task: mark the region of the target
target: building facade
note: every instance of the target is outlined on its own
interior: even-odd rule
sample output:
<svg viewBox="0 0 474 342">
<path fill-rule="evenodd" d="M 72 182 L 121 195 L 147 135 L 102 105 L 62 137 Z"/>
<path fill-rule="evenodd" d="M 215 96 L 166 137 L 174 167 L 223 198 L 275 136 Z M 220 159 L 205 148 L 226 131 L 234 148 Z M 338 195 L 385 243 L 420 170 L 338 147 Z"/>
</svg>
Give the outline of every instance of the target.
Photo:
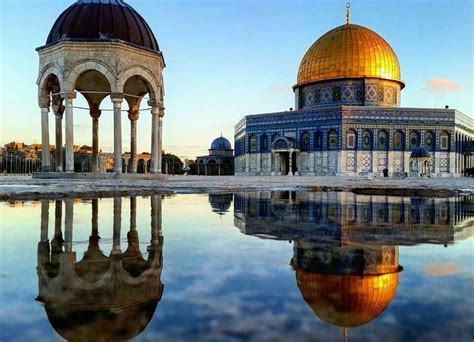
<svg viewBox="0 0 474 342">
<path fill-rule="evenodd" d="M 376 33 L 362 26 L 350 24 L 348 12 L 347 23 L 326 33 L 311 46 L 301 61 L 296 83 L 293 87 L 295 95 L 295 110 L 246 116 L 235 126 L 235 175 L 363 175 L 382 176 L 384 172 L 390 176 L 404 176 L 410 174 L 410 154 L 417 147 L 425 147 L 431 155 L 431 176 L 460 176 L 473 166 L 472 155 L 465 155 L 464 150 L 467 143 L 474 140 L 474 120 L 454 109 L 404 108 L 400 106 L 401 92 L 405 85 L 401 78 L 401 71 L 397 56 L 388 43 Z"/>
<path fill-rule="evenodd" d="M 209 150 L 209 155 L 205 156 L 199 156 L 196 161 L 197 167 L 197 171 L 198 175 L 216 175 L 220 176 L 227 175 L 234 175 L 234 152 L 228 139 L 222 136 L 217 138 L 213 141 Z"/>
</svg>

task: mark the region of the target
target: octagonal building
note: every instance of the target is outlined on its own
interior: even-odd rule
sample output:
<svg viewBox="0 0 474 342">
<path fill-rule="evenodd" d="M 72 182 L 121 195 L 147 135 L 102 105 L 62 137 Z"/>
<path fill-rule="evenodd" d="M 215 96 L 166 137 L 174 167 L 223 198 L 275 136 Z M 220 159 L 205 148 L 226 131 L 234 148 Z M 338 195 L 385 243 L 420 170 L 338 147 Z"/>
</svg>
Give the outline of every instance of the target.
<svg viewBox="0 0 474 342">
<path fill-rule="evenodd" d="M 297 74 L 297 83 L 292 87 L 295 94 L 295 110 L 267 114 L 247 115 L 235 127 L 235 175 L 321 175 L 412 176 L 421 176 L 410 160 L 410 154 L 415 148 L 424 147 L 430 152 L 430 176 L 460 176 L 473 166 L 473 159 L 466 147 L 474 138 L 474 120 L 454 109 L 400 108 L 401 93 L 405 86 L 398 57 L 387 41 L 375 32 L 365 27 L 350 23 L 350 14 L 348 9 L 346 23 L 325 33 L 308 49 L 301 62 Z"/>
</svg>

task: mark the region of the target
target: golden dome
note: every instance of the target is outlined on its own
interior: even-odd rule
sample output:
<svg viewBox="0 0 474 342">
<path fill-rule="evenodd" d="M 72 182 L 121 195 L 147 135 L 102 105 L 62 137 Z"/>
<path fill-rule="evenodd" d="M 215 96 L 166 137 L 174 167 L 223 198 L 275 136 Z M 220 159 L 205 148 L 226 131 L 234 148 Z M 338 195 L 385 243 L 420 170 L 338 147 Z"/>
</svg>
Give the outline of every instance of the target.
<svg viewBox="0 0 474 342">
<path fill-rule="evenodd" d="M 297 268 L 296 275 L 298 288 L 306 301 L 317 316 L 324 321 L 337 326 L 344 327 L 357 327 L 368 323 L 380 315 L 395 297 L 397 288 L 399 283 L 399 272 L 380 275 L 366 275 L 362 276 L 346 275 L 330 275 L 307 272 Z"/>
<path fill-rule="evenodd" d="M 392 48 L 383 38 L 373 31 L 362 26 L 351 24 L 345 24 L 334 29 L 321 36 L 308 50 L 302 60 L 298 71 L 297 82 L 298 86 L 318 81 L 345 78 L 360 78 L 373 77 L 397 81 L 403 89 L 404 84 L 401 80 L 401 73 L 398 59 Z"/>
</svg>

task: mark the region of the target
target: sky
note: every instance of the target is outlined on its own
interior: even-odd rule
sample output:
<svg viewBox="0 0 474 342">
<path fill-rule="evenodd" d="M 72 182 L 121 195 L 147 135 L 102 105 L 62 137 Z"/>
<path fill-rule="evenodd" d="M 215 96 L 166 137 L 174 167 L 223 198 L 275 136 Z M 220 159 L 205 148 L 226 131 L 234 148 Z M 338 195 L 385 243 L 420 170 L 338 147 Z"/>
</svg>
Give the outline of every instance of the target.
<svg viewBox="0 0 474 342">
<path fill-rule="evenodd" d="M 154 32 L 166 61 L 164 73 L 166 111 L 163 130 L 164 150 L 177 155 L 184 159 L 206 154 L 212 140 L 222 134 L 233 143 L 234 126 L 246 115 L 282 111 L 294 106 L 294 95 L 291 87 L 295 84 L 299 64 L 305 52 L 321 35 L 345 22 L 345 1 L 282 0 L 129 0 L 127 2 L 143 16 Z M 366 1 L 351 1 L 351 22 L 370 28 L 387 40 L 397 54 L 406 86 L 402 92 L 401 105 L 405 107 L 443 108 L 446 104 L 474 118 L 473 1 L 376 0 Z M 35 48 L 43 45 L 56 18 L 75 1 L 71 0 L 0 0 L 0 145 L 13 140 L 40 144 L 40 111 L 37 104 L 38 55 Z M 75 145 L 91 144 L 92 121 L 87 110 L 74 110 Z M 103 112 L 100 121 L 100 148 L 105 151 L 113 151 L 113 120 L 111 112 Z M 142 111 L 138 124 L 138 151 L 150 151 L 151 116 Z M 122 125 L 124 151 L 129 150 L 129 123 L 124 114 Z M 54 143 L 54 116 L 50 116 L 50 140 Z M 78 95 L 75 106 L 85 106 L 84 99 Z M 113 108 L 111 103 L 105 98 L 101 109 Z"/>
</svg>

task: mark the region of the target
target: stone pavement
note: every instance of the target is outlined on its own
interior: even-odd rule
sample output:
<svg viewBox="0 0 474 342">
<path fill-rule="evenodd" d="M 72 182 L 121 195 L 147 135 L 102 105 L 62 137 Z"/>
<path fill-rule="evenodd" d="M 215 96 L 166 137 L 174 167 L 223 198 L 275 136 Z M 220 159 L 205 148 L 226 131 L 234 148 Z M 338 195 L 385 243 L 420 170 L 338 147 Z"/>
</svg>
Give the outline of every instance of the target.
<svg viewBox="0 0 474 342">
<path fill-rule="evenodd" d="M 353 191 L 357 193 L 384 195 L 425 196 L 438 196 L 474 195 L 474 178 L 432 178 L 426 179 L 416 178 L 396 179 L 388 178 L 366 179 L 359 177 L 344 177 L 260 176 L 170 176 L 167 181 L 125 179 L 119 180 L 77 180 L 33 179 L 27 176 L 0 176 L 0 200 L 81 197 L 108 197 L 120 195 L 149 195 L 155 193 L 205 193 L 286 190 L 331 191 Z"/>
</svg>

